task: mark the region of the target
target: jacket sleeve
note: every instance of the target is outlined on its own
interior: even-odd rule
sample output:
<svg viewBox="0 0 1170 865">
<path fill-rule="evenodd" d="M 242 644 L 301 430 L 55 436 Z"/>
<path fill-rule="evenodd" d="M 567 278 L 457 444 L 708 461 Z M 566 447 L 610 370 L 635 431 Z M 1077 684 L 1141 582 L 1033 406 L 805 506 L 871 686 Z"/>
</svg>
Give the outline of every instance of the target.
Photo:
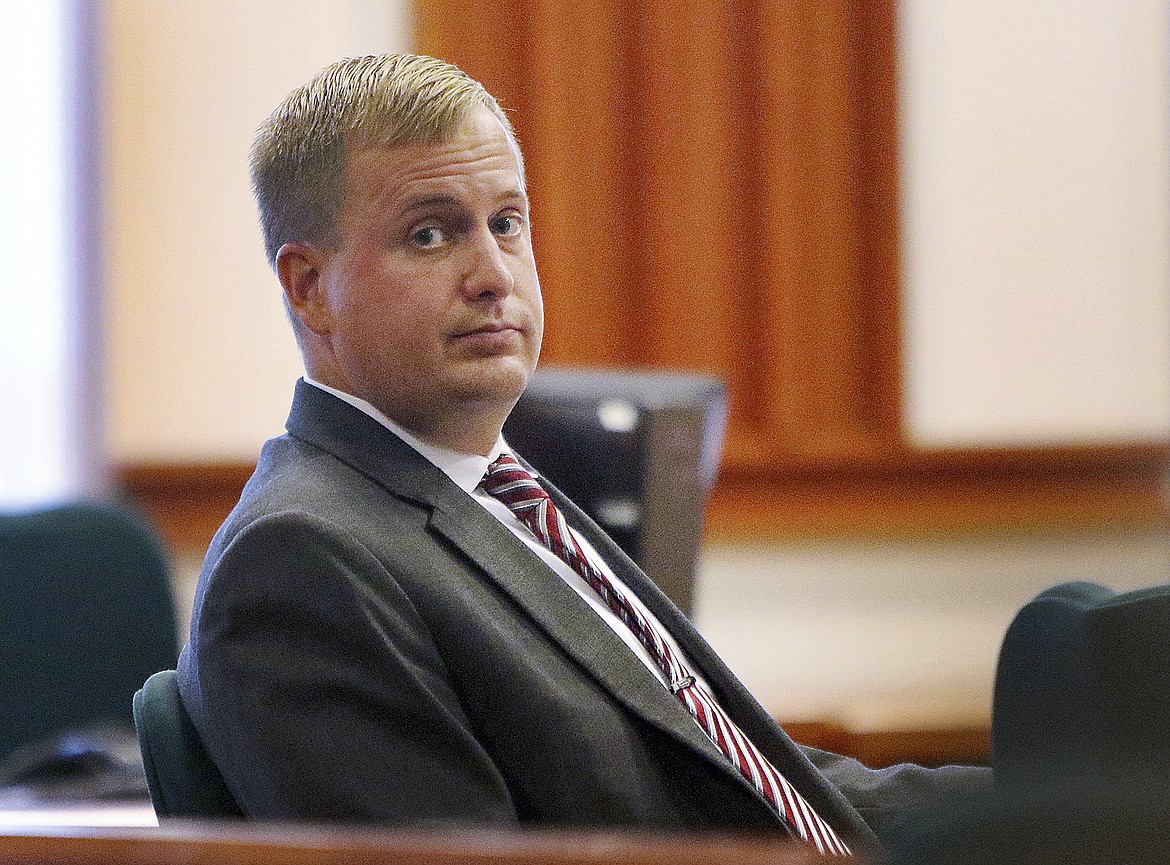
<svg viewBox="0 0 1170 865">
<path fill-rule="evenodd" d="M 180 661 L 180 688 L 202 738 L 245 814 L 251 817 L 340 822 L 396 824 L 514 822 L 517 816 L 503 778 L 475 736 L 426 625 L 387 567 L 344 530 L 316 517 L 286 512 L 260 518 L 235 536 L 204 579 L 193 620 L 191 640 Z"/>
<path fill-rule="evenodd" d="M 942 802 L 961 797 L 975 797 L 990 790 L 992 783 L 991 769 L 985 767 L 953 766 L 930 768 L 912 764 L 902 764 L 880 769 L 870 769 L 855 759 L 817 749 L 801 746 L 804 752 L 818 769 L 844 794 L 881 841 L 886 842 L 892 833 L 924 810 L 935 808 Z"/>
</svg>

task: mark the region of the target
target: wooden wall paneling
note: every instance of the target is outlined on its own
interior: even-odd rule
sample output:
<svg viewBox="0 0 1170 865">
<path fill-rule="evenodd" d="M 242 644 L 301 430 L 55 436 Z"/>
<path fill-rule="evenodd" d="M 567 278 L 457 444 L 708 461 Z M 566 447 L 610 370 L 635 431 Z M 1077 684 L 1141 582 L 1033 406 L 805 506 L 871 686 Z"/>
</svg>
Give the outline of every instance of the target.
<svg viewBox="0 0 1170 865">
<path fill-rule="evenodd" d="M 727 470 L 708 504 L 706 529 L 709 538 L 881 535 L 925 536 L 933 534 L 1059 531 L 1107 528 L 1148 530 L 1170 526 L 1170 490 L 1167 483 L 1170 447 L 1161 443 L 1012 450 L 990 449 L 904 453 L 890 451 L 839 460 L 787 457 L 771 477 Z"/>
<path fill-rule="evenodd" d="M 857 330 L 855 358 L 858 377 L 870 383 L 862 389 L 863 403 L 858 406 L 862 419 L 888 437 L 902 432 L 902 323 L 900 289 L 900 222 L 898 208 L 898 105 L 895 4 L 891 2 L 854 2 L 848 7 L 849 35 L 845 56 L 851 84 L 855 163 L 853 194 L 859 253 L 858 288 L 865 325 Z"/>
<path fill-rule="evenodd" d="M 765 74 L 760 49 L 762 20 L 758 0 L 730 3 L 731 38 L 729 48 L 735 83 L 732 102 L 736 143 L 734 190 L 738 206 L 735 223 L 739 257 L 739 283 L 732 298 L 735 321 L 733 329 L 727 336 L 735 346 L 735 369 L 728 379 L 731 434 L 728 454 L 733 453 L 760 434 L 766 421 L 770 373 L 774 364 L 764 310 L 768 302 L 766 286 L 772 277 L 771 266 L 762 238 L 764 221 L 771 218 L 760 182 L 762 168 L 758 151 L 764 128 L 771 121 L 760 108 L 759 91 Z"/>
<path fill-rule="evenodd" d="M 860 284 L 862 241 L 854 193 L 859 165 L 866 155 L 855 124 L 848 56 L 853 35 L 848 5 L 838 1 L 799 11 L 784 3 L 762 6 L 760 100 L 763 113 L 775 120 L 762 128 L 759 156 L 762 194 L 775 218 L 767 223 L 764 241 L 770 266 L 765 310 L 774 365 L 767 392 L 769 443 L 777 450 L 804 454 L 845 455 L 890 445 L 890 429 L 875 429 L 862 408 L 868 403 L 866 391 L 885 382 L 869 378 L 858 358 L 862 333 L 869 327 L 864 300 L 868 287 Z"/>
<path fill-rule="evenodd" d="M 871 731 L 853 731 L 834 723 L 812 722 L 782 723 L 786 732 L 799 744 L 852 757 L 873 769 L 909 762 L 931 767 L 951 764 L 970 765 L 990 765 L 990 729 L 984 726 L 905 730 Z"/>
<path fill-rule="evenodd" d="M 420 0 L 419 48 L 441 52 L 501 94 L 511 94 L 529 165 L 537 254 L 546 296 L 545 362 L 591 366 L 626 365 L 709 371 L 728 382 L 731 408 L 726 464 L 733 471 L 776 474 L 778 454 L 846 456 L 897 445 L 895 348 L 898 336 L 889 321 L 896 282 L 862 285 L 861 280 L 897 273 L 871 257 L 890 254 L 897 244 L 869 242 L 860 234 L 873 224 L 861 212 L 884 195 L 884 217 L 894 216 L 895 189 L 883 183 L 858 194 L 859 183 L 870 176 L 866 120 L 879 116 L 856 93 L 872 62 L 893 63 L 892 19 L 858 11 L 857 0 L 788 4 L 749 0 L 713 4 L 656 0 L 633 4 L 530 0 L 524 7 L 523 37 L 500 38 L 491 34 L 514 24 L 495 4 L 462 0 Z M 863 40 L 884 41 L 886 49 L 858 48 Z M 509 63 L 485 52 L 514 51 Z"/>
<path fill-rule="evenodd" d="M 636 122 L 639 127 L 637 146 L 643 151 L 643 175 L 635 179 L 643 191 L 638 237 L 645 266 L 640 278 L 648 289 L 644 326 L 652 346 L 646 360 L 654 367 L 708 371 L 730 382 L 736 378 L 738 330 L 734 302 L 741 285 L 740 252 L 747 229 L 736 181 L 740 145 L 735 124 L 735 80 L 729 48 L 733 33 L 720 5 L 693 0 L 657 0 L 641 4 Z"/>
<path fill-rule="evenodd" d="M 535 0 L 416 0 L 413 27 L 414 40 L 422 52 L 454 62 L 475 78 L 486 83 L 491 93 L 506 107 L 515 109 L 532 104 L 530 89 L 533 78 L 522 59 L 529 55 L 535 40 Z M 528 121 L 526 113 L 512 119 L 519 126 Z"/>
<path fill-rule="evenodd" d="M 818 197 L 826 192 L 818 187 L 808 145 L 810 128 L 822 121 L 818 107 L 809 103 L 811 20 L 799 10 L 782 3 L 770 10 L 761 8 L 757 90 L 755 97 L 762 118 L 753 156 L 758 167 L 756 185 L 766 218 L 761 221 L 760 241 L 764 268 L 761 281 L 762 303 L 758 313 L 763 323 L 765 340 L 757 373 L 763 381 L 758 412 L 761 426 L 754 438 L 750 462 L 733 438 L 731 464 L 757 466 L 768 460 L 771 452 L 796 450 L 808 402 L 808 388 L 816 376 L 817 354 L 805 341 L 814 340 L 828 323 L 812 319 L 808 301 L 822 288 L 811 264 L 818 227 L 814 224 Z M 832 396 L 821 386 L 823 400 Z"/>
<path fill-rule="evenodd" d="M 624 366 L 645 363 L 645 335 L 639 325 L 644 313 L 646 289 L 637 278 L 639 246 L 634 240 L 643 231 L 637 188 L 631 181 L 632 163 L 638 152 L 630 143 L 634 134 L 630 121 L 631 60 L 627 46 L 633 24 L 631 6 L 610 0 L 572 4 L 551 0 L 539 0 L 532 52 L 523 60 L 534 80 L 524 145 L 532 163 L 534 241 L 546 304 L 545 362 L 554 364 L 584 366 Z"/>
<path fill-rule="evenodd" d="M 789 458 L 782 471 L 762 482 L 757 474 L 725 472 L 709 503 L 706 528 L 708 538 L 829 536 L 1029 531 L 1108 527 L 1143 531 L 1170 525 L 1170 447 L 1159 442 L 1108 447 L 1050 448 L 1025 452 L 997 450 L 945 451 L 921 455 L 910 462 L 893 453 L 835 463 Z M 236 501 L 254 465 L 246 463 L 184 465 L 122 465 L 115 475 L 124 496 L 150 517 L 173 550 L 201 552 Z"/>
</svg>

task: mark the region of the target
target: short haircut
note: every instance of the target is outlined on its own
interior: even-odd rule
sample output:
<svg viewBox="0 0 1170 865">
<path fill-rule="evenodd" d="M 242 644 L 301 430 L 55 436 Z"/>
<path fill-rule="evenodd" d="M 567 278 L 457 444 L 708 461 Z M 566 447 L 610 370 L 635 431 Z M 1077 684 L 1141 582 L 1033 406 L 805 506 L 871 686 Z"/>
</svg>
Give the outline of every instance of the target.
<svg viewBox="0 0 1170 865">
<path fill-rule="evenodd" d="M 323 70 L 309 82 L 293 91 L 262 125 L 251 150 L 251 174 L 269 263 L 274 266 L 279 249 L 287 242 L 301 242 L 326 247 L 338 245 L 337 220 L 344 204 L 346 154 L 350 148 L 442 143 L 455 135 L 461 122 L 478 109 L 486 108 L 500 121 L 515 148 L 518 161 L 522 159 L 514 131 L 504 111 L 483 86 L 454 65 L 429 57 L 406 54 L 388 54 L 341 60 Z"/>
</svg>

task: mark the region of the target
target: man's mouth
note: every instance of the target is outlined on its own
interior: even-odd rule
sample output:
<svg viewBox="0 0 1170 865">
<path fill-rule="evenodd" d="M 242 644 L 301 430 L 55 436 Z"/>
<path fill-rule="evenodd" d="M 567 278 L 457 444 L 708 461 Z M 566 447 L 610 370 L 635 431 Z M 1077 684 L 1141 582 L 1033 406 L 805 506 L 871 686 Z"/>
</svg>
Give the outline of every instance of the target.
<svg viewBox="0 0 1170 865">
<path fill-rule="evenodd" d="M 452 338 L 453 345 L 458 346 L 460 351 L 468 353 L 473 356 L 482 358 L 516 354 L 521 351 L 528 332 L 521 324 L 510 321 L 492 321 L 477 326 L 456 331 Z"/>
<path fill-rule="evenodd" d="M 472 328 L 455 332 L 454 337 L 461 338 L 482 335 L 488 335 L 510 331 L 523 332 L 523 328 L 519 324 L 503 321 L 494 321 Z"/>
</svg>

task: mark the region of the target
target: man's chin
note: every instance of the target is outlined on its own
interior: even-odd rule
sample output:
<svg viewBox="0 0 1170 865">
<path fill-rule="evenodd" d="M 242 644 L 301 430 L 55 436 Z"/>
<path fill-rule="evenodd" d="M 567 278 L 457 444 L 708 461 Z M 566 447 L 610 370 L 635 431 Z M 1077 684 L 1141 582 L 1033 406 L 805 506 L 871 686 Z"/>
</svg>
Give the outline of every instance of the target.
<svg viewBox="0 0 1170 865">
<path fill-rule="evenodd" d="M 519 398 L 528 385 L 533 369 L 529 362 L 515 356 L 484 359 L 467 365 L 467 369 L 463 370 L 458 388 L 466 399 L 473 402 L 505 404 L 510 408 Z"/>
</svg>

